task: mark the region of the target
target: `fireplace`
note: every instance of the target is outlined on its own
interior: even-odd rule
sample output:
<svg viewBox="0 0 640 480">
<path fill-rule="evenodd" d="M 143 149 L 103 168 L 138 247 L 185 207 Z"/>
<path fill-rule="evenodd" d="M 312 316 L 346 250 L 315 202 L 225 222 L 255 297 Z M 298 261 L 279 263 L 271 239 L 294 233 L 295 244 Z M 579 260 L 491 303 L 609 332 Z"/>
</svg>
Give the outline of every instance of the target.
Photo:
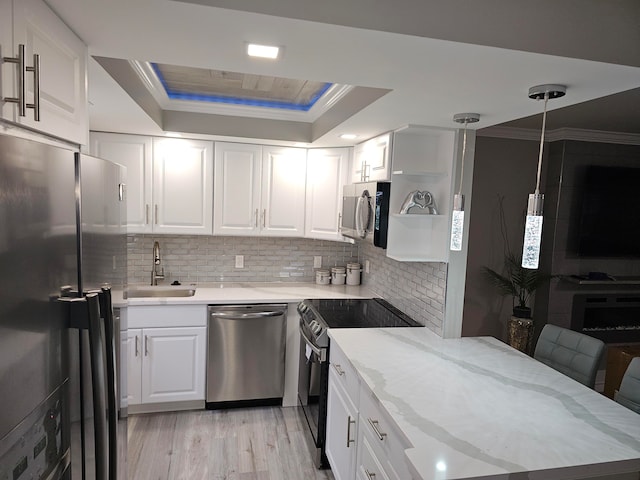
<svg viewBox="0 0 640 480">
<path fill-rule="evenodd" d="M 606 343 L 627 343 L 640 342 L 640 293 L 632 294 L 618 294 L 607 293 L 603 294 L 575 294 L 573 300 L 571 322 L 571 329 L 602 340 Z"/>
</svg>

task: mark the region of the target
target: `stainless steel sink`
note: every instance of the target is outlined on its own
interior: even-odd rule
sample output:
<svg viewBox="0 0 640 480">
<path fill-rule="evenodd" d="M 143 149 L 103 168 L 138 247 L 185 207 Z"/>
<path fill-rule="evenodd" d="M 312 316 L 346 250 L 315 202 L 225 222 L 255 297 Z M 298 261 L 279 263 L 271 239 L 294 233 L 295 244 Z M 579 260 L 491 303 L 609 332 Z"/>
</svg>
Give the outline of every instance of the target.
<svg viewBox="0 0 640 480">
<path fill-rule="evenodd" d="M 195 295 L 196 289 L 195 287 L 164 286 L 163 286 L 150 286 L 146 287 L 135 287 L 128 290 L 126 297 L 129 298 L 137 298 L 152 297 L 156 298 L 169 297 L 190 297 Z"/>
</svg>

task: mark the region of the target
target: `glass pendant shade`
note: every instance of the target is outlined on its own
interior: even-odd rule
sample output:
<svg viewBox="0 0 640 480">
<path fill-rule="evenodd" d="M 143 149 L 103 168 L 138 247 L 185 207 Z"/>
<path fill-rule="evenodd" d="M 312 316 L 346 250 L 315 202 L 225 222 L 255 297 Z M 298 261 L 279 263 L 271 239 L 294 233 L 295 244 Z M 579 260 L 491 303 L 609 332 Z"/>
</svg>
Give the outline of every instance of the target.
<svg viewBox="0 0 640 480">
<path fill-rule="evenodd" d="M 462 251 L 462 245 L 464 221 L 464 211 L 463 209 L 464 197 L 461 193 L 454 195 L 454 207 L 452 217 L 451 237 L 450 244 L 450 250 L 455 251 Z"/>
<path fill-rule="evenodd" d="M 528 208 L 525 225 L 525 231 L 523 244 L 522 263 L 522 267 L 530 269 L 537 269 L 539 264 L 540 248 L 541 244 L 543 220 L 542 207 L 544 198 L 544 194 L 529 194 Z"/>
</svg>

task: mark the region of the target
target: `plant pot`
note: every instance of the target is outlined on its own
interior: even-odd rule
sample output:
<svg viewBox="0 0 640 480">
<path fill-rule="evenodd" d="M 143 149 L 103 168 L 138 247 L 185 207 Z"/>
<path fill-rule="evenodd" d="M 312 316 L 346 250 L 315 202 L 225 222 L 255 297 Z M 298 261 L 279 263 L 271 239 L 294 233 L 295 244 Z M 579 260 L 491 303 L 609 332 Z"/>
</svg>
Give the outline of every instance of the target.
<svg viewBox="0 0 640 480">
<path fill-rule="evenodd" d="M 508 322 L 508 344 L 514 348 L 528 355 L 531 355 L 532 345 L 534 333 L 533 324 L 533 320 L 529 318 L 523 318 L 512 316 Z"/>
<path fill-rule="evenodd" d="M 531 319 L 531 308 L 529 307 L 515 306 L 513 308 L 513 316 L 519 318 Z"/>
</svg>

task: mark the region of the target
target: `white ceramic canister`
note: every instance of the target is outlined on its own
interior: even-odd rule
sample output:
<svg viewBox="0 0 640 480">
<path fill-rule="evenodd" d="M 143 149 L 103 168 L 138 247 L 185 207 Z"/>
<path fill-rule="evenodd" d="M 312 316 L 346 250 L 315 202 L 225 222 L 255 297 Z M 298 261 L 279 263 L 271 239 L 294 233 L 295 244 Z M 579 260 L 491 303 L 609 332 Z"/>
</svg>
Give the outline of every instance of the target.
<svg viewBox="0 0 640 480">
<path fill-rule="evenodd" d="M 326 285 L 330 284 L 330 280 L 331 276 L 329 270 L 323 269 L 318 269 L 320 270 L 316 270 L 316 284 L 325 285 Z"/>
<path fill-rule="evenodd" d="M 362 268 L 361 264 L 357 263 L 348 263 L 346 269 L 346 281 L 347 285 L 359 285 L 361 282 L 361 274 Z"/>
<path fill-rule="evenodd" d="M 344 267 L 332 267 L 331 270 L 331 283 L 335 285 L 342 285 L 345 283 L 346 275 L 346 268 Z"/>
</svg>

